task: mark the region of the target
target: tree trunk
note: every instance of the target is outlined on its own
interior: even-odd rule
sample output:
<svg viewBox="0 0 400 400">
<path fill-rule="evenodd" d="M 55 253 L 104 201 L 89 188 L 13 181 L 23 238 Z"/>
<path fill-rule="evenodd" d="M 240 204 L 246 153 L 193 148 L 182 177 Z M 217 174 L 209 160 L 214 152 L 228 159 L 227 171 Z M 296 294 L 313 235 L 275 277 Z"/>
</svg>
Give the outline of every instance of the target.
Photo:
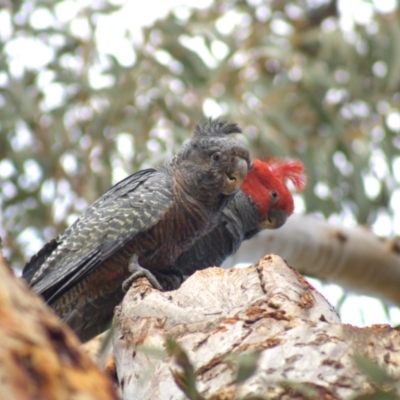
<svg viewBox="0 0 400 400">
<path fill-rule="evenodd" d="M 38 297 L 33 294 L 21 280 L 15 277 L 11 269 L 5 262 L 0 253 L 0 396 L 0 400 L 108 400 L 116 399 L 115 391 L 109 378 L 99 370 L 79 347 L 79 341 L 66 325 L 62 323 Z"/>
<path fill-rule="evenodd" d="M 380 389 L 400 395 L 393 380 L 400 378 L 400 333 L 386 325 L 360 329 L 341 323 L 333 307 L 295 270 L 291 268 L 278 256 L 269 255 L 253 267 L 245 269 L 229 269 L 211 268 L 198 272 L 191 277 L 177 291 L 159 292 L 151 287 L 146 279 L 136 280 L 115 313 L 114 349 L 118 376 L 123 399 L 181 399 L 185 397 L 192 399 L 232 399 L 247 397 L 269 399 L 345 399 L 364 393 L 371 393 Z M 379 379 L 368 371 L 372 369 L 378 372 Z M 166 337 L 172 337 L 176 342 L 170 340 L 165 342 Z"/>
<path fill-rule="evenodd" d="M 399 244 L 396 239 L 383 241 L 366 228 L 335 226 L 325 221 L 311 216 L 293 215 L 282 228 L 275 230 L 265 230 L 252 239 L 244 242 L 237 253 L 225 262 L 223 266 L 231 266 L 237 263 L 253 263 L 268 253 L 278 254 L 304 274 L 336 283 L 350 290 L 364 294 L 375 296 L 387 301 L 400 305 L 400 263 Z"/>
</svg>

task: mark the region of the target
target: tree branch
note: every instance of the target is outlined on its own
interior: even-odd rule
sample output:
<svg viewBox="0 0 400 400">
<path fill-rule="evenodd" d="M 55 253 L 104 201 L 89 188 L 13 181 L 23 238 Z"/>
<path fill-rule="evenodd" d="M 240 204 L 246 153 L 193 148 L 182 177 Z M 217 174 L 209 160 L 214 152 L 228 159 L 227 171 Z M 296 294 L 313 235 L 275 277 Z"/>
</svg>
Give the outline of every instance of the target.
<svg viewBox="0 0 400 400">
<path fill-rule="evenodd" d="M 89 358 L 79 347 L 79 341 L 66 325 L 61 322 L 40 299 L 31 292 L 23 282 L 15 277 L 11 269 L 0 254 L 0 314 L 1 318 L 0 329 L 0 399 L 7 399 L 30 400 L 34 399 L 53 400 L 115 400 L 116 396 L 111 381 L 98 369 L 93 364 Z"/>
<path fill-rule="evenodd" d="M 295 270 L 291 268 L 278 256 L 269 255 L 252 268 L 242 269 L 229 269 L 211 268 L 195 273 L 176 291 L 160 292 L 152 288 L 144 278 L 136 281 L 116 311 L 116 330 L 114 336 L 114 348 L 117 370 L 123 399 L 181 399 L 183 391 L 189 399 L 229 399 L 256 396 L 260 398 L 338 399 L 349 398 L 361 393 L 372 393 L 385 386 L 384 390 L 400 394 L 394 382 L 400 375 L 400 332 L 387 326 L 378 326 L 363 329 L 341 324 L 333 307 Z M 373 365 L 385 378 L 385 385 L 364 372 L 363 365 Z M 162 352 L 166 337 L 174 338 L 168 340 L 169 353 Z M 356 365 L 354 355 L 362 355 L 361 364 Z"/>
<path fill-rule="evenodd" d="M 238 252 L 224 263 L 224 267 L 244 262 L 253 263 L 268 253 L 278 254 L 298 269 L 301 273 L 321 279 L 337 283 L 350 290 L 378 297 L 382 299 L 400 305 L 400 258 L 398 245 L 395 240 L 381 240 L 366 228 L 337 226 L 311 216 L 293 215 L 281 229 L 264 231 L 249 241 L 244 242 Z"/>
</svg>

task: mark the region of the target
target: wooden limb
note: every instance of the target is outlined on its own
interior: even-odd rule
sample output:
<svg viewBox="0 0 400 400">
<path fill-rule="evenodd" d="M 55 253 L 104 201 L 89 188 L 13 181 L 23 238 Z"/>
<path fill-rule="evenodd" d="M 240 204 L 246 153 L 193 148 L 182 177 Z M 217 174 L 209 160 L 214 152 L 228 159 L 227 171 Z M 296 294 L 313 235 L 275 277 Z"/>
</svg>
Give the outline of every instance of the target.
<svg viewBox="0 0 400 400">
<path fill-rule="evenodd" d="M 135 282 L 116 311 L 115 320 L 114 349 L 118 376 L 123 399 L 182 399 L 184 393 L 191 399 L 234 399 L 249 396 L 265 399 L 291 398 L 306 399 L 341 399 L 375 391 L 379 385 L 357 367 L 353 356 L 361 354 L 380 366 L 391 379 L 400 378 L 400 333 L 388 326 L 377 326 L 363 329 L 341 324 L 333 307 L 295 270 L 291 268 L 278 256 L 269 255 L 253 267 L 242 269 L 230 269 L 210 268 L 196 273 L 181 285 L 179 290 L 168 292 L 157 292 L 144 278 Z M 241 357 L 248 352 L 258 355 L 255 359 L 255 372 L 247 379 L 236 379 Z M 169 355 L 163 351 L 166 337 L 172 337 L 178 344 L 169 344 Z M 197 384 L 191 388 L 191 367 Z M 396 395 L 400 395 L 399 389 L 390 387 Z"/>
<path fill-rule="evenodd" d="M 90 359 L 79 347 L 80 343 L 70 329 L 57 318 L 38 296 L 33 294 L 22 280 L 15 277 L 11 269 L 6 263 L 0 253 L 0 399 L 6 399 L 31 400 L 35 399 L 48 400 L 112 400 L 117 398 L 110 379 L 95 366 Z"/>
<path fill-rule="evenodd" d="M 263 231 L 251 240 L 244 242 L 234 257 L 227 260 L 223 266 L 230 266 L 243 262 L 254 263 L 267 253 L 277 254 L 296 267 L 301 273 L 324 280 L 337 283 L 352 291 L 377 297 L 400 306 L 400 260 L 399 243 L 395 240 L 381 240 L 369 230 L 363 227 L 351 227 L 336 226 L 325 221 L 311 216 L 293 215 L 281 229 Z"/>
</svg>

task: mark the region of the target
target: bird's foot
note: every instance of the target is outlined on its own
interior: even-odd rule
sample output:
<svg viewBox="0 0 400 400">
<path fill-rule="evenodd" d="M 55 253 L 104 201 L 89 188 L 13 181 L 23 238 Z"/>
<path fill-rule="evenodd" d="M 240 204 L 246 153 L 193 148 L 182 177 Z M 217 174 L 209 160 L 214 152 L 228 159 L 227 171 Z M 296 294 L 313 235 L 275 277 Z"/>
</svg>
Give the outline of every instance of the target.
<svg viewBox="0 0 400 400">
<path fill-rule="evenodd" d="M 129 262 L 128 269 L 131 274 L 122 284 L 122 291 L 127 292 L 134 281 L 142 277 L 148 278 L 147 279 L 155 289 L 162 291 L 163 289 L 157 279 L 149 270 L 142 267 L 138 264 L 138 258 L 136 254 L 131 257 Z"/>
<path fill-rule="evenodd" d="M 177 270 L 173 268 L 167 268 L 162 270 L 156 271 L 151 271 L 145 268 L 141 267 L 138 263 L 138 257 L 135 255 L 131 257 L 129 264 L 128 269 L 131 274 L 122 284 L 122 288 L 124 292 L 127 292 L 134 281 L 139 278 L 143 277 L 147 278 L 153 287 L 161 291 L 165 291 L 174 290 L 178 288 L 184 280 L 183 275 Z"/>
</svg>

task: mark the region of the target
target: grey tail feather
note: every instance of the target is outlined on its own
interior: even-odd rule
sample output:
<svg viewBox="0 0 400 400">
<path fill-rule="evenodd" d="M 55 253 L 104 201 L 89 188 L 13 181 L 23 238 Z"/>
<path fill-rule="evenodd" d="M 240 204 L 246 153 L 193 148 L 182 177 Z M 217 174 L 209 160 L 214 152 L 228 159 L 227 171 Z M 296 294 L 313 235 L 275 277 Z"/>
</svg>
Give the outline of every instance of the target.
<svg viewBox="0 0 400 400">
<path fill-rule="evenodd" d="M 218 119 L 214 120 L 210 118 L 204 122 L 200 124 L 196 125 L 194 133 L 195 136 L 218 136 L 236 133 L 241 133 L 242 131 L 240 127 L 235 123 L 231 123 L 224 120 L 220 120 Z"/>
</svg>

